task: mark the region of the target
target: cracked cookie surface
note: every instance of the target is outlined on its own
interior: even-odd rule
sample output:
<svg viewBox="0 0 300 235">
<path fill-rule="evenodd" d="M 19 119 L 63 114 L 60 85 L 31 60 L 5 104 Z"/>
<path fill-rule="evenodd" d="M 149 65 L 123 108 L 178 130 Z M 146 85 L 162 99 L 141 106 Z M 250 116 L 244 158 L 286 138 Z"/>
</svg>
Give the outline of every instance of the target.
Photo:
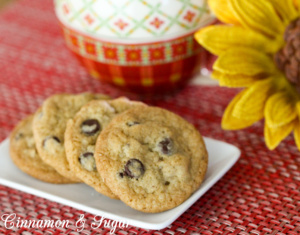
<svg viewBox="0 0 300 235">
<path fill-rule="evenodd" d="M 95 100 L 90 102 L 81 108 L 74 117 L 68 121 L 65 136 L 65 144 L 66 154 L 71 170 L 75 173 L 77 177 L 97 191 L 111 198 L 117 199 L 118 197 L 114 195 L 105 183 L 97 171 L 94 158 L 94 152 L 96 140 L 100 133 L 110 122 L 115 116 L 131 108 L 146 105 L 140 102 L 131 101 L 126 98 L 120 98 L 113 100 Z"/>
<path fill-rule="evenodd" d="M 60 94 L 54 95 L 45 100 L 41 108 L 41 111 L 36 113 L 34 117 L 33 126 L 34 137 L 39 155 L 43 161 L 54 168 L 62 175 L 74 181 L 81 182 L 70 169 L 69 164 L 66 157 L 64 145 L 64 134 L 68 120 L 74 116 L 80 109 L 83 106 L 93 99 L 108 99 L 106 95 L 87 93 L 83 93 L 81 94 Z"/>
<path fill-rule="evenodd" d="M 194 191 L 198 189 L 204 178 L 207 169 L 208 159 L 206 148 L 200 133 L 196 130 L 194 126 L 175 114 L 163 109 L 154 107 L 139 107 L 127 111 L 117 116 L 101 133 L 97 141 L 95 151 L 95 157 L 96 165 L 102 177 L 113 192 L 125 203 L 135 209 L 145 212 L 161 212 L 175 207 L 179 205 L 188 198 Z"/>
</svg>

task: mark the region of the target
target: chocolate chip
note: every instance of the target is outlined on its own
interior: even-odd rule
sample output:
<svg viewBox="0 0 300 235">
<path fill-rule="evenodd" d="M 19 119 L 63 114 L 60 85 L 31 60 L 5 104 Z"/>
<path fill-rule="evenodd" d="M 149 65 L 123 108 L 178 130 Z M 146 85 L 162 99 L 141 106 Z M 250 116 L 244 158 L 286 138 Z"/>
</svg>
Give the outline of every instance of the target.
<svg viewBox="0 0 300 235">
<path fill-rule="evenodd" d="M 144 173 L 145 172 L 145 168 L 143 164 L 140 160 L 136 159 L 131 159 L 129 160 L 128 160 L 125 166 L 125 175 L 129 177 L 129 178 L 133 178 L 137 179 L 141 177 Z"/>
<path fill-rule="evenodd" d="M 60 143 L 60 141 L 58 137 L 54 136 L 52 138 L 59 143 Z"/>
<path fill-rule="evenodd" d="M 166 181 L 165 184 L 167 186 L 171 183 L 168 181 Z"/>
<path fill-rule="evenodd" d="M 49 136 L 45 138 L 42 143 L 42 146 L 45 147 L 46 142 L 51 139 L 55 140 L 57 143 L 61 143 L 60 139 L 58 137 L 54 136 Z"/>
<path fill-rule="evenodd" d="M 18 140 L 24 137 L 24 134 L 23 133 L 19 133 L 15 136 L 15 140 Z"/>
<path fill-rule="evenodd" d="M 124 177 L 124 173 L 122 172 L 120 172 L 119 175 L 122 179 Z"/>
<path fill-rule="evenodd" d="M 159 146 L 160 150 L 163 154 L 170 155 L 172 154 L 173 146 L 173 141 L 169 138 L 165 138 L 165 139 L 161 141 L 158 144 L 158 148 Z"/>
<path fill-rule="evenodd" d="M 96 166 L 94 156 L 95 155 L 91 152 L 86 152 L 82 154 L 81 154 L 79 158 L 79 161 L 83 168 L 89 171 L 94 171 L 96 170 Z"/>
<path fill-rule="evenodd" d="M 84 134 L 88 136 L 91 136 L 97 133 L 100 129 L 100 122 L 99 124 L 98 120 L 94 119 L 87 119 L 89 120 L 85 120 L 81 125 L 81 129 Z"/>
<path fill-rule="evenodd" d="M 129 125 L 129 127 L 140 124 L 139 122 L 135 121 L 131 121 L 126 123 L 128 127 Z"/>
<path fill-rule="evenodd" d="M 86 152 L 82 154 L 82 157 L 86 158 L 91 157 L 93 157 L 93 153 L 91 152 Z"/>
</svg>

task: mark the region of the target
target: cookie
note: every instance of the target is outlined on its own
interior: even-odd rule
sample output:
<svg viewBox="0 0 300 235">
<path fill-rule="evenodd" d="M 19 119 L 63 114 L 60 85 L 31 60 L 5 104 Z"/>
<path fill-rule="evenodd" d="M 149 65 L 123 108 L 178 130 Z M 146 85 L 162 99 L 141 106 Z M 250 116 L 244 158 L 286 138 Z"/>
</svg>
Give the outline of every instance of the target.
<svg viewBox="0 0 300 235">
<path fill-rule="evenodd" d="M 198 189 L 204 178 L 207 169 L 208 157 L 205 145 L 199 132 L 189 123 L 177 115 L 166 110 L 159 108 L 146 106 L 132 109 L 126 111 L 114 118 L 108 126 L 102 131 L 97 140 L 94 154 L 97 168 L 102 177 L 115 195 L 117 195 L 121 200 L 134 209 L 145 212 L 161 212 L 176 207 L 186 200 L 194 191 Z"/>
<path fill-rule="evenodd" d="M 17 167 L 24 172 L 33 177 L 40 180 L 50 183 L 55 183 L 59 184 L 68 183 L 72 183 L 72 181 L 62 176 L 53 168 L 43 162 L 39 156 L 36 150 L 35 143 L 33 135 L 32 127 L 33 115 L 30 115 L 19 123 L 12 132 L 10 136 L 10 154 L 11 158 Z"/>
<path fill-rule="evenodd" d="M 35 114 L 33 122 L 33 131 L 37 149 L 40 156 L 43 161 L 54 168 L 58 172 L 62 175 L 74 181 L 81 182 L 70 169 L 66 157 L 64 145 L 64 134 L 66 127 L 67 121 L 75 115 L 83 105 L 94 99 L 108 99 L 108 97 L 103 95 L 97 95 L 88 93 L 74 95 L 68 94 L 60 94 L 54 95 L 45 100 L 40 111 Z"/>
<path fill-rule="evenodd" d="M 126 98 L 117 98 L 119 99 L 105 101 L 103 100 L 97 100 L 89 102 L 87 105 L 83 106 L 79 112 L 74 117 L 68 121 L 65 136 L 65 145 L 66 155 L 71 169 L 76 175 L 80 179 L 88 185 L 92 187 L 97 191 L 111 198 L 117 198 L 105 184 L 97 171 L 94 158 L 94 151 L 97 138 L 100 133 L 109 123 L 115 116 L 131 108 L 146 105 L 140 102 L 131 101 Z"/>
</svg>

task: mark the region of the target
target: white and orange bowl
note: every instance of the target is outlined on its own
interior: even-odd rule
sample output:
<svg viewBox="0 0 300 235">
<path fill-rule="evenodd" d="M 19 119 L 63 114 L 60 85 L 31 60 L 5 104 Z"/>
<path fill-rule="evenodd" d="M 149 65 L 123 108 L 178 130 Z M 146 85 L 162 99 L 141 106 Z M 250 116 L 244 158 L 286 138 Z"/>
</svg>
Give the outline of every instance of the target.
<svg viewBox="0 0 300 235">
<path fill-rule="evenodd" d="M 60 22 L 68 48 L 72 51 L 87 69 L 90 75 L 95 78 L 137 93 L 163 93 L 180 88 L 190 80 L 199 70 L 205 54 L 203 49 L 195 40 L 193 35 L 196 30 L 213 22 L 215 19 L 209 10 L 206 0 L 88 0 L 55 0 L 56 14 Z"/>
</svg>

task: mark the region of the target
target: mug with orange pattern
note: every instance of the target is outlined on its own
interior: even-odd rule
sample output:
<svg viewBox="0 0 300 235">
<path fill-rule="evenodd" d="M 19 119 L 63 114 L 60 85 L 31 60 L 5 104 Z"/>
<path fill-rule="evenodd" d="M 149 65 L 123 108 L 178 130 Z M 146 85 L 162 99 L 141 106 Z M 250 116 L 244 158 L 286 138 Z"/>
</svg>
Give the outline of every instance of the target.
<svg viewBox="0 0 300 235">
<path fill-rule="evenodd" d="M 130 91 L 138 93 L 164 93 L 182 88 L 195 74 L 199 73 L 201 64 L 205 63 L 206 51 L 194 40 L 194 31 L 213 22 L 214 18 L 209 9 L 206 0 L 78 0 L 55 0 L 56 14 L 60 22 L 67 45 L 86 68 L 92 77 Z"/>
</svg>

